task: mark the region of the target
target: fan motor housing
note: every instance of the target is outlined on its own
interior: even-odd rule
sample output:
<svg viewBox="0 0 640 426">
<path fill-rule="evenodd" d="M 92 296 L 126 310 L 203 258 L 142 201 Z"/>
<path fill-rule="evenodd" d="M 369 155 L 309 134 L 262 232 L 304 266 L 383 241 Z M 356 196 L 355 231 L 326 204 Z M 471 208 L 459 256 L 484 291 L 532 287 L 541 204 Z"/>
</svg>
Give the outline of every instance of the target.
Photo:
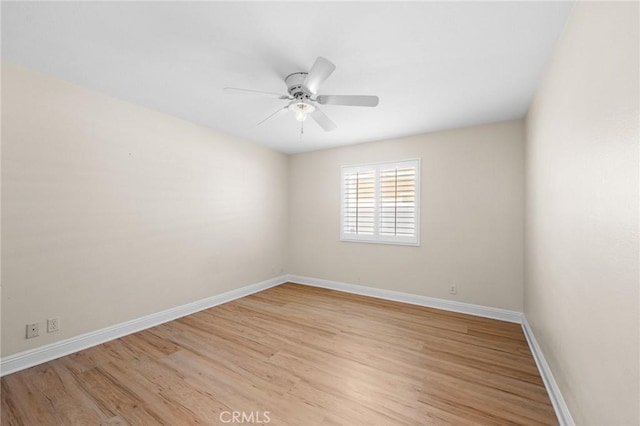
<svg viewBox="0 0 640 426">
<path fill-rule="evenodd" d="M 303 84 L 305 80 L 308 73 L 306 72 L 297 72 L 289 75 L 285 78 L 285 82 L 289 93 L 294 99 L 303 100 L 311 98 L 311 94 L 307 92 L 303 89 Z"/>
</svg>

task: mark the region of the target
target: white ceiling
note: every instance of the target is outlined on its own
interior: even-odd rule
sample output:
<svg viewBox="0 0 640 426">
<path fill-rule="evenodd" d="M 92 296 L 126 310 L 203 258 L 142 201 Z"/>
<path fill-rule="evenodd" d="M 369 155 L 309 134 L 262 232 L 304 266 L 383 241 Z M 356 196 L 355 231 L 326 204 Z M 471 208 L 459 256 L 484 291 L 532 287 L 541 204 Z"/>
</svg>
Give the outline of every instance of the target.
<svg viewBox="0 0 640 426">
<path fill-rule="evenodd" d="M 245 3 L 177 2 L 2 2 L 2 59 L 127 100 L 283 151 L 292 153 L 524 117 L 542 71 L 550 57 L 571 8 L 571 2 L 347 2 Z M 337 69 L 321 88 L 319 94 L 378 94 L 381 103 L 375 109 L 324 105 L 323 110 L 339 127 L 334 132 L 325 133 L 311 120 L 305 122 L 305 133 L 301 138 L 298 123 L 290 113 L 256 127 L 257 123 L 287 102 L 259 96 L 227 94 L 221 88 L 231 86 L 286 93 L 283 77 L 295 71 L 308 71 L 317 56 L 325 56 L 337 65 Z"/>
</svg>

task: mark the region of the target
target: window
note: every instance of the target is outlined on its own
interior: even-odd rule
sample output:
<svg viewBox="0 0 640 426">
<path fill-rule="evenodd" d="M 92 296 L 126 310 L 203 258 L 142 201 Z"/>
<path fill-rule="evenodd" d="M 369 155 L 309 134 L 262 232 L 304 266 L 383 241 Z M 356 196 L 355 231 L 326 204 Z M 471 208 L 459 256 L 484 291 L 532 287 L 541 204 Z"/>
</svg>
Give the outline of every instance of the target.
<svg viewBox="0 0 640 426">
<path fill-rule="evenodd" d="M 419 245 L 419 205 L 420 160 L 409 160 L 406 161 L 342 167 L 341 182 L 342 204 L 341 202 L 341 240 L 394 244 Z"/>
</svg>

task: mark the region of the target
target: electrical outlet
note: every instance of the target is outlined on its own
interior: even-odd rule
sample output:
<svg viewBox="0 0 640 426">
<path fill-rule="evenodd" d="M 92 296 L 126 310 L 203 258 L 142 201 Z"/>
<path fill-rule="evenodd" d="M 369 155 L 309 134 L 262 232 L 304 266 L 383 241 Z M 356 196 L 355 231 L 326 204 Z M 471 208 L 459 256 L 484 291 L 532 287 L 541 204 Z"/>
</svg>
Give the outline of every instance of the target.
<svg viewBox="0 0 640 426">
<path fill-rule="evenodd" d="M 456 295 L 457 293 L 457 287 L 454 285 L 450 285 L 449 289 L 449 293 L 453 295 Z"/>
<path fill-rule="evenodd" d="M 27 339 L 34 338 L 39 336 L 39 323 L 35 323 L 31 324 L 27 324 L 26 329 L 26 337 Z"/>
<path fill-rule="evenodd" d="M 51 333 L 59 331 L 60 327 L 60 318 L 58 317 L 55 317 L 47 319 L 47 333 Z"/>
</svg>

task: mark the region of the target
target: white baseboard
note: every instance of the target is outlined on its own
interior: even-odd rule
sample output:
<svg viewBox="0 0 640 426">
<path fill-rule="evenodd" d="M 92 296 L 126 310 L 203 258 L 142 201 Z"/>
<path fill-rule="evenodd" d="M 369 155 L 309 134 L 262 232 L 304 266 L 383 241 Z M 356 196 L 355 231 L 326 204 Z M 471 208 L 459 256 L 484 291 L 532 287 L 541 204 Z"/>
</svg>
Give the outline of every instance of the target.
<svg viewBox="0 0 640 426">
<path fill-rule="evenodd" d="M 382 289 L 295 275 L 284 275 L 227 292 L 102 329 L 29 350 L 0 359 L 0 377 L 67 355 L 185 316 L 243 297 L 259 292 L 286 282 L 291 282 L 350 293 L 478 316 L 522 324 L 523 330 L 561 426 L 574 426 L 574 422 L 546 361 L 524 315 L 520 312 L 436 298 Z"/>
<path fill-rule="evenodd" d="M 277 277 L 227 292 L 152 314 L 92 332 L 77 336 L 5 357 L 0 360 L 0 377 L 9 374 L 73 353 L 176 319 L 218 305 L 279 285 L 287 281 L 287 275 Z"/>
<path fill-rule="evenodd" d="M 552 373 L 536 340 L 532 330 L 524 314 L 522 320 L 522 327 L 537 366 L 551 401 L 559 422 L 561 426 L 574 426 L 575 424 Z"/>
<path fill-rule="evenodd" d="M 288 281 L 301 284 L 372 297 L 439 309 L 495 319 L 520 324 L 522 319 L 522 313 L 520 312 L 442 299 L 364 286 L 294 275 L 288 275 Z"/>
</svg>

